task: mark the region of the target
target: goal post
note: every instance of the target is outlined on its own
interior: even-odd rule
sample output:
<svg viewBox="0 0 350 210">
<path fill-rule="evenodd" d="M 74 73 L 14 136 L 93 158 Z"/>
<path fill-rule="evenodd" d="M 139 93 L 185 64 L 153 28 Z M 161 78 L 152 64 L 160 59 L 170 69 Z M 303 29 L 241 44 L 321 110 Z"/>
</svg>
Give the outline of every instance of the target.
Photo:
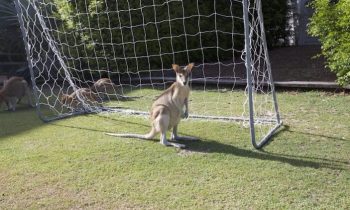
<svg viewBox="0 0 350 210">
<path fill-rule="evenodd" d="M 253 93 L 254 85 L 252 79 L 252 67 L 251 44 L 251 24 L 249 16 L 249 0 L 243 0 L 243 16 L 244 22 L 245 44 L 246 58 L 245 63 L 246 67 L 248 96 L 249 106 L 249 118 L 251 141 L 253 146 L 258 149 L 264 146 L 270 139 L 275 132 L 279 129 L 282 124 L 280 117 L 275 88 L 273 80 L 270 61 L 268 53 L 262 11 L 261 0 L 256 0 L 256 4 L 255 4 L 258 22 L 258 26 L 257 30 L 260 30 L 260 36 L 262 41 L 262 45 L 261 47 L 264 52 L 264 59 L 266 62 L 266 70 L 268 74 L 268 82 L 270 87 L 273 101 L 273 105 L 274 111 L 276 115 L 275 117 L 276 121 L 274 126 L 269 129 L 265 136 L 263 136 L 258 142 L 256 139 L 255 126 L 254 103 Z M 254 11 L 253 14 L 254 17 Z"/>
<path fill-rule="evenodd" d="M 261 0 L 239 0 L 204 2 L 200 1 L 161 0 L 140 1 L 120 0 L 116 1 L 98 0 L 40 0 L 36 1 L 14 0 L 26 50 L 28 63 L 31 72 L 33 88 L 37 102 L 37 111 L 40 118 L 45 121 L 51 121 L 78 114 L 102 112 L 147 115 L 154 98 L 170 85 L 175 79 L 171 66 L 172 62 L 182 65 L 194 62 L 195 66 L 190 83 L 192 87 L 190 106 L 191 110 L 190 119 L 218 120 L 228 122 L 236 121 L 249 126 L 252 144 L 256 148 L 260 148 L 267 143 L 282 123 L 280 118 L 267 47 L 261 4 Z M 102 80 L 108 81 L 104 85 L 97 87 Z"/>
</svg>

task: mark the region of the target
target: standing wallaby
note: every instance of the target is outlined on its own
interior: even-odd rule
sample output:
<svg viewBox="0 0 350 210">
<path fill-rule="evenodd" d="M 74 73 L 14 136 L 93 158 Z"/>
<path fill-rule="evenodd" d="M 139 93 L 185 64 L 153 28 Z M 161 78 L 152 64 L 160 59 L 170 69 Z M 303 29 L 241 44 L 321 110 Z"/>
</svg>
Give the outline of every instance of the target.
<svg viewBox="0 0 350 210">
<path fill-rule="evenodd" d="M 188 118 L 188 101 L 190 91 L 189 84 L 189 75 L 195 64 L 191 63 L 184 68 L 182 68 L 176 64 L 171 65 L 173 69 L 176 73 L 176 81 L 157 98 L 154 102 L 151 109 L 150 115 L 152 128 L 149 133 L 144 135 L 134 134 L 124 134 L 106 133 L 107 135 L 130 138 L 151 139 L 158 133 L 160 133 L 160 143 L 166 146 L 173 146 L 179 148 L 184 148 L 186 145 L 171 142 L 167 142 L 166 135 L 167 130 L 173 129 L 172 130 L 171 140 L 197 140 L 196 138 L 190 137 L 181 137 L 177 135 L 177 127 L 182 117 L 183 118 Z"/>
<path fill-rule="evenodd" d="M 8 110 L 13 111 L 15 111 L 17 102 L 22 98 L 22 97 L 27 96 L 28 104 L 30 107 L 34 107 L 31 96 L 31 91 L 26 80 L 25 81 L 23 77 L 11 77 L 10 79 L 5 82 L 3 87 L 0 91 L 0 107 L 3 102 L 7 103 L 8 109 Z"/>
</svg>

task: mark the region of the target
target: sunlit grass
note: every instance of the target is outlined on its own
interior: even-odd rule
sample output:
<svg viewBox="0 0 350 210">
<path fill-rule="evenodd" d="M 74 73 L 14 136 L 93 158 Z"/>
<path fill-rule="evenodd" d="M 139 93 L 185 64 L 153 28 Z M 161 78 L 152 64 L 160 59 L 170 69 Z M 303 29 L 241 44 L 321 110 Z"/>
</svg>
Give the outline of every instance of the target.
<svg viewBox="0 0 350 210">
<path fill-rule="evenodd" d="M 122 132 L 147 133 L 150 127 L 148 118 L 115 114 L 95 114 L 78 116 L 48 123 L 39 120 L 34 110 L 22 106 L 14 113 L 0 111 L 0 209 L 36 209 L 40 208 L 55 209 L 79 208 L 86 209 L 181 209 L 230 209 L 234 208 L 263 209 L 267 208 L 278 209 L 344 209 L 350 206 L 350 192 L 348 188 L 350 180 L 350 114 L 349 110 L 350 96 L 317 91 L 308 92 L 280 92 L 278 96 L 281 112 L 285 126 L 261 152 L 253 149 L 249 139 L 249 129 L 242 123 L 217 122 L 198 120 L 185 120 L 180 123 L 179 134 L 200 137 L 199 142 L 184 142 L 188 149 L 180 150 L 160 145 L 157 139 L 153 141 L 144 141 L 106 136 L 104 132 Z M 242 113 L 243 105 L 233 100 L 234 110 L 220 101 L 218 112 L 224 111 Z M 145 104 L 145 112 L 153 102 L 146 97 L 138 102 L 134 101 L 119 102 L 126 107 L 131 107 L 137 103 Z M 195 103 L 197 95 L 194 90 L 191 95 L 192 103 L 190 109 L 194 112 L 202 107 Z M 207 97 L 217 97 L 217 93 L 213 94 L 207 90 Z M 219 99 L 227 97 L 228 92 L 223 92 Z M 128 94 L 138 94 L 137 90 Z M 242 98 L 236 95 L 240 102 Z"/>
</svg>

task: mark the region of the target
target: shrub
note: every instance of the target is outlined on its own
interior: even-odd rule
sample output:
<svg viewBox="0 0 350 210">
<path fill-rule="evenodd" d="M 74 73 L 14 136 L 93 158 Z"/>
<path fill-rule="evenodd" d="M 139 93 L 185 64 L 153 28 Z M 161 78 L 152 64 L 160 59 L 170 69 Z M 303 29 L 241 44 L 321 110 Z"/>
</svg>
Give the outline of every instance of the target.
<svg viewBox="0 0 350 210">
<path fill-rule="evenodd" d="M 322 55 L 324 55 L 326 59 L 326 64 L 330 69 L 332 71 L 336 73 L 340 85 L 345 85 L 350 83 L 350 12 L 350 1 L 346 0 L 340 0 L 339 2 L 326 0 L 314 0 L 311 5 L 315 11 L 311 19 L 309 26 L 309 33 L 313 36 L 318 37 L 322 45 Z"/>
<path fill-rule="evenodd" d="M 11 0 L 1 0 L 0 3 L 0 62 L 17 61 L 21 61 L 25 60 L 24 51 L 23 39 L 22 38 L 14 5 Z"/>
<path fill-rule="evenodd" d="M 267 42 L 270 48 L 275 47 L 278 42 L 279 39 L 285 39 L 289 32 L 286 30 L 287 18 L 287 12 L 288 8 L 286 0 L 261 0 L 262 4 L 262 8 L 263 12 L 265 29 Z"/>
<path fill-rule="evenodd" d="M 133 1 L 77 0 L 73 1 L 61 0 L 52 0 L 57 6 L 53 12 L 56 17 L 60 22 L 60 29 L 72 35 L 64 37 L 59 33 L 55 36 L 67 44 L 62 46 L 63 50 L 75 59 L 69 61 L 74 66 L 91 70 L 106 69 L 113 71 L 123 72 L 127 69 L 131 71 L 146 69 L 159 69 L 163 67 L 167 68 L 174 62 L 183 64 L 189 61 L 194 62 L 202 62 L 204 57 L 204 62 L 217 61 L 218 57 L 222 61 L 232 59 L 236 52 L 242 50 L 244 46 L 244 37 L 240 35 L 231 35 L 223 32 L 232 32 L 233 27 L 235 33 L 243 34 L 243 21 L 236 18 L 229 18 L 232 9 L 235 17 L 242 17 L 242 3 L 233 0 L 231 7 L 225 2 L 218 1 L 215 7 L 213 1 L 199 1 L 197 10 L 197 1 L 176 1 L 165 4 L 162 0 L 148 1 L 142 1 L 142 11 L 140 7 L 140 1 Z M 273 0 L 268 4 L 263 0 L 263 6 L 267 38 L 271 47 L 280 38 L 285 36 L 285 20 L 287 6 L 285 0 Z M 198 33 L 199 29 L 203 31 L 213 31 L 219 29 L 219 33 Z M 211 15 L 215 10 L 228 17 Z M 171 27 L 168 20 L 169 18 L 178 20 L 171 21 Z M 203 16 L 198 17 L 198 9 Z M 220 49 L 216 49 L 218 39 Z M 153 3 L 162 6 L 152 7 Z M 276 6 L 276 9 L 271 9 L 271 5 Z M 144 22 L 151 23 L 143 26 Z M 161 34 L 160 40 L 157 35 Z M 145 39 L 150 40 L 145 43 Z M 170 39 L 170 30 L 172 35 Z M 185 32 L 187 36 L 183 36 Z M 192 17 L 183 19 L 185 17 Z"/>
</svg>

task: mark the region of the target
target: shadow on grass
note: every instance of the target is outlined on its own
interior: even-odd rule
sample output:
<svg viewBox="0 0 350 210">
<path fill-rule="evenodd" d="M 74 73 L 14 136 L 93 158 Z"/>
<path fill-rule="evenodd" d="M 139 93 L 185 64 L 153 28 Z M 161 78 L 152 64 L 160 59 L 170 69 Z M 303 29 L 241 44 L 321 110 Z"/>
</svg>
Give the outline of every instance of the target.
<svg viewBox="0 0 350 210">
<path fill-rule="evenodd" d="M 69 128 L 75 129 L 84 130 L 95 132 L 109 133 L 114 132 L 109 129 L 99 129 L 87 127 L 78 126 L 70 125 L 64 125 L 53 122 L 50 123 L 50 124 L 55 126 Z M 150 127 L 150 125 L 147 125 L 130 121 L 120 119 L 116 119 L 108 117 L 101 115 L 93 114 L 94 117 L 102 118 L 104 120 L 108 120 L 117 122 L 119 124 L 129 124 L 136 125 L 139 127 L 151 128 Z M 88 116 L 87 114 L 86 116 Z M 140 134 L 142 134 L 141 132 Z"/>
<path fill-rule="evenodd" d="M 319 168 L 325 168 L 337 170 L 349 170 L 349 162 L 345 161 L 314 157 L 283 154 L 279 153 L 267 152 L 262 149 L 260 150 L 251 150 L 239 148 L 231 145 L 221 143 L 215 140 L 207 139 L 203 139 L 200 144 L 196 144 L 191 142 L 187 143 L 189 151 L 197 152 L 212 153 L 220 153 L 229 154 L 237 156 L 250 158 L 254 159 L 265 160 L 280 162 L 289 164 L 298 167 L 306 167 L 318 169 Z M 284 132 L 289 132 L 290 130 L 288 125 L 283 125 L 279 131 L 275 133 L 271 140 L 264 146 L 264 148 L 270 144 L 276 138 Z M 316 135 L 314 136 L 325 137 L 332 139 L 339 139 L 331 137 L 320 135 Z M 307 135 L 312 135 L 311 133 Z"/>
<path fill-rule="evenodd" d="M 281 154 L 265 152 L 266 151 L 253 150 L 240 148 L 227 144 L 221 143 L 215 140 L 207 139 L 203 139 L 199 142 L 190 142 L 186 143 L 187 147 L 186 150 L 194 152 L 211 153 L 219 153 L 232 155 L 254 159 L 272 161 L 290 164 L 296 167 L 306 167 L 318 169 L 319 168 L 325 168 L 337 170 L 346 170 L 346 166 L 347 162 L 340 161 L 336 160 L 325 159 L 321 159 L 309 157 L 297 156 L 292 156 Z"/>
<path fill-rule="evenodd" d="M 313 137 L 319 137 L 328 139 L 334 141 L 340 141 L 349 142 L 350 144 L 350 140 L 332 136 L 329 136 L 311 133 L 305 132 L 300 131 L 290 130 L 290 127 L 287 125 L 283 125 L 283 127 L 281 130 L 281 131 L 286 132 L 295 133 Z M 345 161 L 336 160 L 332 160 L 325 158 L 314 157 L 308 156 L 303 156 L 293 155 L 278 153 L 267 151 L 262 150 L 263 152 L 268 154 L 281 156 L 285 157 L 296 158 L 312 159 L 313 160 L 333 162 L 341 164 L 349 164 L 349 162 Z M 274 136 L 274 138 L 277 138 L 281 133 L 282 132 L 277 132 Z M 268 145 L 270 143 L 269 141 Z"/>
<path fill-rule="evenodd" d="M 304 135 L 316 137 L 326 138 L 330 140 L 345 141 L 346 141 L 350 142 L 350 140 L 348 139 L 342 138 L 331 136 L 324 135 L 312 133 L 299 131 L 291 130 L 290 131 L 290 127 L 287 125 L 286 125 L 284 130 L 287 132 L 302 134 Z"/>
<path fill-rule="evenodd" d="M 35 108 L 31 108 L 26 105 L 20 104 L 21 105 L 17 106 L 16 111 L 12 112 L 13 111 L 1 110 L 0 113 L 0 140 L 2 140 L 6 137 L 19 134 L 41 126 L 45 125 L 45 123 L 39 119 L 35 110 Z"/>
<path fill-rule="evenodd" d="M 317 169 L 322 168 L 326 168 L 336 170 L 348 170 L 348 162 L 314 157 L 297 156 L 273 153 L 261 150 L 245 149 L 241 148 L 231 145 L 222 143 L 216 140 L 210 139 L 200 139 L 202 140 L 189 142 L 183 141 L 180 142 L 186 144 L 187 148 L 185 150 L 193 152 L 210 153 L 218 153 L 253 159 L 279 162 L 289 164 L 296 167 L 307 167 Z M 76 126 L 69 126 L 65 125 L 53 124 L 57 126 L 77 129 L 81 129 L 96 132 L 111 132 L 110 130 L 104 129 L 87 128 Z M 126 123 L 144 127 L 150 128 L 150 125 L 132 122 L 125 120 L 109 118 L 102 116 L 98 116 L 100 117 L 115 121 L 119 123 Z M 150 141 L 158 142 L 159 140 L 156 138 Z M 181 133 L 182 136 L 187 134 Z"/>
</svg>

